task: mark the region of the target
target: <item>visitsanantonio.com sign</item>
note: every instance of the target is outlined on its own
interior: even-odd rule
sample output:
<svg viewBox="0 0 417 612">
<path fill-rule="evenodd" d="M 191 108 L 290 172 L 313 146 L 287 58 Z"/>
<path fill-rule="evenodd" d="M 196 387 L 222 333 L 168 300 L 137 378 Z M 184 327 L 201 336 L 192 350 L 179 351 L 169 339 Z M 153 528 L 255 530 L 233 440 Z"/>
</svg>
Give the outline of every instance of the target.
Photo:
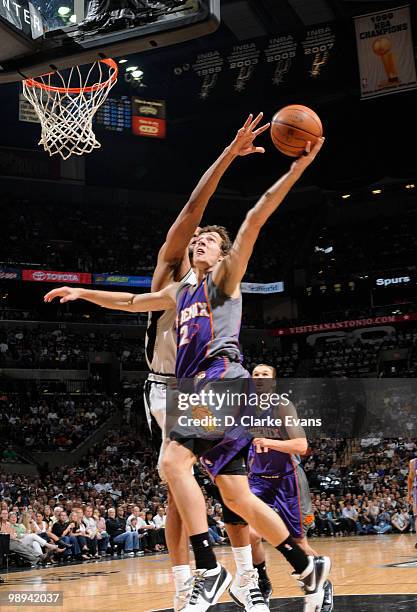
<svg viewBox="0 0 417 612">
<path fill-rule="evenodd" d="M 380 325 L 387 325 L 396 323 L 407 322 L 413 320 L 417 320 L 417 313 L 411 313 L 403 315 L 391 315 L 341 321 L 297 326 L 286 328 L 280 328 L 271 330 L 271 335 L 276 336 L 302 334 L 318 332 L 335 331 L 359 328 Z"/>
</svg>

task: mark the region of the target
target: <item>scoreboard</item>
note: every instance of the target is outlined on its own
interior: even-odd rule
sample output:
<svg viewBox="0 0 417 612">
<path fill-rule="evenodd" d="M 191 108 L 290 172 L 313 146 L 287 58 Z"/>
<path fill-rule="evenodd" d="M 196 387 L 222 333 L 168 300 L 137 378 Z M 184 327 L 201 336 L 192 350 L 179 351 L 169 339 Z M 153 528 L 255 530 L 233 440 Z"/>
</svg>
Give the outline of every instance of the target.
<svg viewBox="0 0 417 612">
<path fill-rule="evenodd" d="M 109 97 L 98 110 L 95 116 L 95 123 L 97 127 L 101 127 L 109 131 L 122 132 L 127 131 L 131 131 L 132 127 L 132 105 L 131 98 L 127 96 L 123 96 L 119 98 Z"/>
</svg>

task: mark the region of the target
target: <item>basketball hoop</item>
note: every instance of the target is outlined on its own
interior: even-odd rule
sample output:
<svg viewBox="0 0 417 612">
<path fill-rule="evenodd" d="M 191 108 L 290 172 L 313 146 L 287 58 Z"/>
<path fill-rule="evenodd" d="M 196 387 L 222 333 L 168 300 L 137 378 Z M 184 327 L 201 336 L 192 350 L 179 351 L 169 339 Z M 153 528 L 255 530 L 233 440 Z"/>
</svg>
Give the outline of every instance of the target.
<svg viewBox="0 0 417 612">
<path fill-rule="evenodd" d="M 88 153 L 101 146 L 97 140 L 92 127 L 92 119 L 97 110 L 106 99 L 110 90 L 117 82 L 118 67 L 114 59 L 102 59 L 95 62 L 88 69 L 84 76 L 79 65 L 69 69 L 68 75 L 64 77 L 58 70 L 41 76 L 23 81 L 23 95 L 33 106 L 40 120 L 42 131 L 41 138 L 39 142 L 50 155 L 60 154 L 64 160 L 69 158 L 72 154 L 81 155 Z"/>
</svg>

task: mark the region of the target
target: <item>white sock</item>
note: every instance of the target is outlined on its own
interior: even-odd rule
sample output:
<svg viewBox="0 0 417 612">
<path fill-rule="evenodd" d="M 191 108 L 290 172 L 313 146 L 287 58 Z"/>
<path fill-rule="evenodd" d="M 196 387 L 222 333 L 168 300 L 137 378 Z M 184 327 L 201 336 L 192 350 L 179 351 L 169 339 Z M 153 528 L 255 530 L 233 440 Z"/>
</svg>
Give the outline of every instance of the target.
<svg viewBox="0 0 417 612">
<path fill-rule="evenodd" d="M 237 571 L 237 575 L 238 585 L 240 582 L 240 577 L 246 572 L 254 569 L 253 565 L 252 556 L 252 552 L 251 545 L 246 545 L 248 546 L 238 548 L 232 547 L 233 555 L 235 560 Z"/>
<path fill-rule="evenodd" d="M 184 586 L 186 581 L 190 578 L 191 574 L 191 570 L 190 565 L 181 565 L 177 566 L 173 566 L 172 569 L 173 578 L 177 595 L 180 591 Z"/>
</svg>

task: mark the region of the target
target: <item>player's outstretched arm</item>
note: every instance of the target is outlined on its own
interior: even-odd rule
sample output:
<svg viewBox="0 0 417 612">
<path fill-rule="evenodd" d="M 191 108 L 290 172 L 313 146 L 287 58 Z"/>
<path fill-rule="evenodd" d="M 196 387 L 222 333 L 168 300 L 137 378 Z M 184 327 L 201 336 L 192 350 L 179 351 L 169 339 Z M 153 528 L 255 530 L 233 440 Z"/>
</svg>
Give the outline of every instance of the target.
<svg viewBox="0 0 417 612">
<path fill-rule="evenodd" d="M 85 288 L 64 287 L 56 288 L 49 292 L 44 297 L 44 301 L 48 303 L 53 301 L 56 298 L 60 298 L 60 303 L 64 303 L 81 299 L 109 309 L 126 311 L 131 312 L 141 312 L 165 310 L 176 307 L 176 294 L 177 284 L 173 283 L 160 291 L 141 294 L 136 294 L 84 289 Z"/>
<path fill-rule="evenodd" d="M 210 199 L 216 190 L 221 179 L 228 168 L 237 157 L 244 156 L 254 153 L 264 153 L 265 149 L 254 145 L 255 138 L 268 129 L 269 124 L 258 127 L 263 117 L 263 112 L 254 119 L 252 113 L 247 119 L 244 125 L 240 128 L 231 144 L 227 146 L 218 158 L 202 177 L 192 193 L 187 203 L 170 229 L 168 233 L 164 244 L 159 251 L 157 266 L 154 273 L 153 288 L 160 288 L 171 281 L 172 272 L 174 268 L 178 280 L 187 273 L 190 266 L 188 255 L 188 246 L 196 229 L 200 223 L 206 207 Z"/>
<path fill-rule="evenodd" d="M 284 175 L 269 189 L 264 193 L 253 208 L 248 212 L 244 221 L 240 228 L 231 250 L 228 254 L 218 265 L 213 273 L 213 282 L 221 288 L 226 295 L 233 296 L 238 292 L 240 283 L 244 275 L 256 241 L 263 226 L 283 201 L 290 190 L 306 169 L 313 161 L 319 152 L 324 142 L 324 138 L 320 138 L 313 147 L 308 143 L 305 154 L 294 162 L 288 172 Z"/>
</svg>

